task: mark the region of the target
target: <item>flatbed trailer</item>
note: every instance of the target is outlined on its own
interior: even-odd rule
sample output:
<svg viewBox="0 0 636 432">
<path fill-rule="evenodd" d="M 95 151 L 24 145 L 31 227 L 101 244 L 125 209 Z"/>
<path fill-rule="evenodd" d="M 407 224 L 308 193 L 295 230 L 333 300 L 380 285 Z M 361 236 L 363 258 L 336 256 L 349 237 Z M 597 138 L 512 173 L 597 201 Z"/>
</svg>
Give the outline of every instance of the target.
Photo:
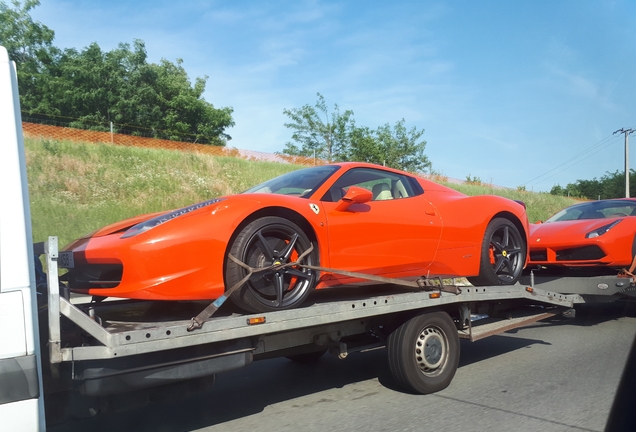
<svg viewBox="0 0 636 432">
<path fill-rule="evenodd" d="M 40 337 L 48 343 L 44 374 L 45 392 L 54 403 L 46 408 L 50 416 L 59 416 L 74 405 L 91 406 L 85 402 L 72 404 L 77 397 L 94 398 L 91 413 L 108 407 L 106 400 L 143 389 L 160 390 L 167 385 L 188 382 L 249 365 L 254 360 L 283 356 L 302 362 L 315 360 L 328 351 L 342 359 L 353 352 L 386 346 L 391 371 L 397 382 L 408 390 L 423 393 L 439 391 L 449 385 L 455 373 L 459 357 L 459 337 L 473 341 L 560 314 L 571 314 L 574 304 L 586 302 L 582 296 L 522 285 L 481 287 L 446 285 L 442 281 L 414 291 L 387 285 L 376 287 L 342 287 L 316 292 L 307 307 L 257 314 L 241 314 L 228 305 L 197 329 L 192 331 L 192 317 L 208 305 L 204 302 L 160 302 L 121 300 L 105 301 L 61 295 L 57 274 L 57 238 L 50 237 L 45 249 L 48 272 L 48 292 L 41 304 L 40 321 L 47 323 Z"/>
<path fill-rule="evenodd" d="M 340 287 L 315 293 L 306 307 L 258 314 L 243 314 L 230 304 L 224 306 L 199 328 L 192 330 L 192 317 L 207 306 L 207 302 L 185 302 L 108 300 L 60 295 L 57 264 L 58 251 L 57 238 L 50 237 L 45 248 L 48 277 L 46 298 L 41 300 L 41 322 L 47 323 L 40 337 L 47 342 L 44 370 L 45 394 L 52 403 L 47 405 L 47 417 L 78 415 L 77 406 L 94 413 L 108 408 L 112 397 L 120 400 L 129 394 L 170 390 L 171 386 L 214 381 L 215 374 L 247 366 L 254 360 L 284 356 L 296 361 L 307 362 L 316 360 L 327 351 L 343 359 L 353 352 L 386 347 L 391 372 L 398 384 L 409 391 L 427 393 L 438 391 L 449 385 L 455 373 L 459 357 L 459 338 L 474 341 L 558 315 L 573 316 L 576 304 L 634 298 L 634 282 L 630 279 L 609 276 L 589 277 L 536 277 L 532 274 L 523 279 L 523 284 L 479 287 L 447 284 L 440 280 L 417 290 L 388 285 L 372 287 Z"/>
</svg>

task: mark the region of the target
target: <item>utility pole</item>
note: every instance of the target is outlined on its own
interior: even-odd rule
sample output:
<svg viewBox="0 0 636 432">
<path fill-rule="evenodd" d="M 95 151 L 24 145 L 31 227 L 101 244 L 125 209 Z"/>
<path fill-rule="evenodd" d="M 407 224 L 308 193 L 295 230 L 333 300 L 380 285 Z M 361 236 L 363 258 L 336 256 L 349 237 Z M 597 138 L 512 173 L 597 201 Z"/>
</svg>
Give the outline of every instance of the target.
<svg viewBox="0 0 636 432">
<path fill-rule="evenodd" d="M 636 132 L 636 129 L 626 129 L 622 128 L 612 133 L 615 134 L 620 133 L 624 134 L 625 138 L 625 197 L 628 198 L 630 197 L 629 170 L 629 164 L 628 141 L 628 135 L 632 133 Z"/>
</svg>

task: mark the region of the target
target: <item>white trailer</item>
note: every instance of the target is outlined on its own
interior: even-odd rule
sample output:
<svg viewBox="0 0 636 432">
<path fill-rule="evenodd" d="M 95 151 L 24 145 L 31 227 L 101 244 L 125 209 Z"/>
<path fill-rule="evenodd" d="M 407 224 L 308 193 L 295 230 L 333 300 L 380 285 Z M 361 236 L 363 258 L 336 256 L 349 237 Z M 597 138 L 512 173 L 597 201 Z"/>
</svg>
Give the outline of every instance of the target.
<svg viewBox="0 0 636 432">
<path fill-rule="evenodd" d="M 149 399 L 156 394 L 180 394 L 213 383 L 215 374 L 248 365 L 255 360 L 279 356 L 308 363 L 328 351 L 343 359 L 352 352 L 386 346 L 391 372 L 401 386 L 419 393 L 435 392 L 449 386 L 459 361 L 459 337 L 473 341 L 561 313 L 572 314 L 574 304 L 586 302 L 586 296 L 612 298 L 633 295 L 634 284 L 628 279 L 605 277 L 602 281 L 580 278 L 584 293 L 570 283 L 564 295 L 557 280 L 536 287 L 533 280 L 512 286 L 481 287 L 444 285 L 441 280 L 410 289 L 386 285 L 374 288 L 340 288 L 316 293 L 304 308 L 253 315 L 240 314 L 227 304 L 195 330 L 191 319 L 207 306 L 206 302 L 96 301 L 87 297 L 70 297 L 58 282 L 58 239 L 50 236 L 44 248 L 48 274 L 47 289 L 39 292 L 35 284 L 25 160 L 15 70 L 4 49 L 0 46 L 0 172 L 5 183 L 0 195 L 0 416 L 4 429 L 26 431 L 45 430 L 45 423 L 61 422 L 68 416 L 93 415 L 116 404 Z"/>
</svg>

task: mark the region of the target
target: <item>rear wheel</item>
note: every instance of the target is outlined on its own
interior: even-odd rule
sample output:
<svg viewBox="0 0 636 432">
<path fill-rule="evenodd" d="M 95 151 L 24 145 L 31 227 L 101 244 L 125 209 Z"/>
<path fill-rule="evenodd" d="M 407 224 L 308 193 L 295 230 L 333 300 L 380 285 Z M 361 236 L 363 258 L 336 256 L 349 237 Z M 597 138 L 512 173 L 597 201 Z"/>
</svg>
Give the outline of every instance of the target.
<svg viewBox="0 0 636 432">
<path fill-rule="evenodd" d="M 460 347 L 457 330 L 450 316 L 445 312 L 438 311 L 424 314 L 411 319 L 394 331 L 389 337 L 387 343 L 387 351 L 390 371 L 400 386 L 410 391 L 423 394 L 433 393 L 444 389 L 450 384 L 456 372 L 459 360 Z"/>
<path fill-rule="evenodd" d="M 527 247 L 522 235 L 512 222 L 504 218 L 496 218 L 491 221 L 486 230 L 482 244 L 480 262 L 480 271 L 478 276 L 467 278 L 475 286 L 500 285 L 511 285 L 517 282 L 521 276 L 525 262 Z"/>
<path fill-rule="evenodd" d="M 253 221 L 243 228 L 236 237 L 231 246 L 230 253 L 235 257 L 252 268 L 260 268 L 296 261 L 300 255 L 311 247 L 311 242 L 303 230 L 291 221 L 278 217 L 265 217 Z M 299 306 L 306 298 L 315 285 L 316 271 L 293 266 L 277 271 L 266 271 L 255 274 L 229 297 L 239 307 L 250 312 L 262 312 L 287 309 Z M 225 273 L 226 289 L 230 288 L 247 275 L 247 270 L 228 259 Z M 303 264 L 316 266 L 317 254 L 315 250 L 304 258 Z"/>
</svg>

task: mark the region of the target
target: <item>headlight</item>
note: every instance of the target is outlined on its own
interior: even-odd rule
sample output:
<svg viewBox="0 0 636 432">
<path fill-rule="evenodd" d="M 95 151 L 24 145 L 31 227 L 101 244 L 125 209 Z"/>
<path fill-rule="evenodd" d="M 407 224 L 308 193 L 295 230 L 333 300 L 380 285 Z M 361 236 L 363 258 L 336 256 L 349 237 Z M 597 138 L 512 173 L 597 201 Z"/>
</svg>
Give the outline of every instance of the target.
<svg viewBox="0 0 636 432">
<path fill-rule="evenodd" d="M 130 227 L 120 238 L 127 238 L 138 235 L 166 222 L 180 216 L 221 201 L 223 199 L 216 198 L 173 211 L 168 213 L 166 213 Z"/>
<path fill-rule="evenodd" d="M 619 223 L 620 223 L 622 219 L 618 219 L 608 224 L 594 230 L 586 234 L 585 238 L 593 238 L 598 237 L 606 233 L 613 227 Z"/>
</svg>

